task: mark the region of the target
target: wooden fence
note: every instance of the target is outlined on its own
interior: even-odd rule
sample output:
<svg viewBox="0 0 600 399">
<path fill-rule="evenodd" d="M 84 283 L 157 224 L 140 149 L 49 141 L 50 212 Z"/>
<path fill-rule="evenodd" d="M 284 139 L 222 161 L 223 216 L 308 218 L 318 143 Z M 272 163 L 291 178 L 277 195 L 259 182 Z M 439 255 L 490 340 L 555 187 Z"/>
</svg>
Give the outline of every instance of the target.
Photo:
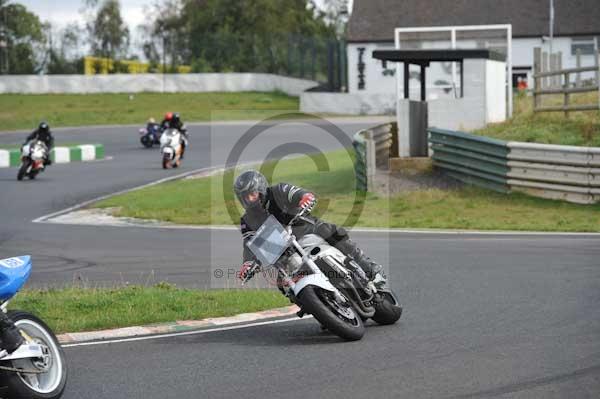
<svg viewBox="0 0 600 399">
<path fill-rule="evenodd" d="M 567 118 L 570 111 L 600 111 L 600 53 L 596 54 L 597 61 L 595 66 L 560 69 L 549 71 L 542 71 L 542 53 L 540 48 L 534 48 L 534 88 L 533 92 L 534 112 L 564 112 Z M 598 92 L 598 101 L 594 104 L 570 104 L 570 95 L 576 93 L 585 93 L 588 92 Z M 563 95 L 563 105 L 543 106 L 541 101 L 543 95 L 558 95 Z M 596 72 L 596 77 L 592 84 L 582 85 L 580 82 L 580 74 L 584 72 Z M 571 75 L 576 75 L 576 82 L 571 82 Z M 551 77 L 555 77 L 547 83 L 543 81 Z"/>
</svg>

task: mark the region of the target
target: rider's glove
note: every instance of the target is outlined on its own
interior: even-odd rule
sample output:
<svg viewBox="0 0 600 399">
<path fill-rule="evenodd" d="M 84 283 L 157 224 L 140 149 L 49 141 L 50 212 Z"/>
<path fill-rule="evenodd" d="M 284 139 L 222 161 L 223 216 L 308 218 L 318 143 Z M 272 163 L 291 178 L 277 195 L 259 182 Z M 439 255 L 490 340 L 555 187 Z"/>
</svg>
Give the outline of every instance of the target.
<svg viewBox="0 0 600 399">
<path fill-rule="evenodd" d="M 254 267 L 255 263 L 254 261 L 247 261 L 242 264 L 242 266 L 239 272 L 238 278 L 243 281 L 252 277 L 253 276 L 249 274 L 252 268 Z"/>
<path fill-rule="evenodd" d="M 298 205 L 300 208 L 305 209 L 311 209 L 316 203 L 316 199 L 313 193 L 307 193 L 302 196 L 302 197 Z"/>
</svg>

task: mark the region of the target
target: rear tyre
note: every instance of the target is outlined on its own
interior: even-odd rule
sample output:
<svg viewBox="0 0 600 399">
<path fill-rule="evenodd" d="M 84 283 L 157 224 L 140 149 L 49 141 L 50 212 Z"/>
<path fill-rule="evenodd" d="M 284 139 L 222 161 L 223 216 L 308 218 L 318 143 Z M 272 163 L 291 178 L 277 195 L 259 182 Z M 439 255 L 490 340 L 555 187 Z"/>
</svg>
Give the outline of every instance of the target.
<svg viewBox="0 0 600 399">
<path fill-rule="evenodd" d="M 303 311 L 313 315 L 321 325 L 334 334 L 346 340 L 351 341 L 359 340 L 363 337 L 365 330 L 362 320 L 356 313 L 347 299 L 344 304 L 337 301 L 333 293 L 316 286 L 307 286 L 301 292 L 298 298 Z"/>
<path fill-rule="evenodd" d="M 26 160 L 23 160 L 20 168 L 18 172 L 17 178 L 20 182 L 23 179 L 26 174 L 28 168 L 30 164 L 30 162 L 27 158 Z"/>
<path fill-rule="evenodd" d="M 21 399 L 27 398 L 40 399 L 59 399 L 66 387 L 67 375 L 66 362 L 63 350 L 51 329 L 41 320 L 34 315 L 21 311 L 9 311 L 8 315 L 19 329 L 24 332 L 37 343 L 44 346 L 45 357 L 41 358 L 18 359 L 5 361 L 0 361 L 1 365 L 29 370 L 47 370 L 42 374 L 20 373 L 0 370 L 0 377 L 7 387 L 7 397 Z"/>
<path fill-rule="evenodd" d="M 375 307 L 376 311 L 372 319 L 379 324 L 383 325 L 387 325 L 394 324 L 401 317 L 403 309 L 397 299 L 395 294 L 391 291 L 384 291 L 380 293 L 382 301 L 376 304 Z"/>
</svg>

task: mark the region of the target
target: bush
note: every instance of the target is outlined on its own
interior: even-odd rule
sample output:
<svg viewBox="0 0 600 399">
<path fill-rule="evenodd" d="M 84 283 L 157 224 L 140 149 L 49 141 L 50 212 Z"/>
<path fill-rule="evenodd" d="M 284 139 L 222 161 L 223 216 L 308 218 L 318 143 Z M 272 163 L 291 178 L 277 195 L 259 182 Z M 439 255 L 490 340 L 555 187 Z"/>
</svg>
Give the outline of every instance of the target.
<svg viewBox="0 0 600 399">
<path fill-rule="evenodd" d="M 210 64 L 203 58 L 198 58 L 193 62 L 191 66 L 192 68 L 192 72 L 197 73 L 207 73 L 214 72 L 214 70 Z"/>
</svg>

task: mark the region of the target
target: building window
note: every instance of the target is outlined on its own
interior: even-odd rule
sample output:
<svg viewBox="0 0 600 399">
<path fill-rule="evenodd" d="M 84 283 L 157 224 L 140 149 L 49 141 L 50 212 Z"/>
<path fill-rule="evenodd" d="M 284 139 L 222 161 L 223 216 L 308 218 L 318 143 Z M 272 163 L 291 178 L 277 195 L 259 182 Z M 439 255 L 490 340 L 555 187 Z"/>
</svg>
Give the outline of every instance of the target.
<svg viewBox="0 0 600 399">
<path fill-rule="evenodd" d="M 595 47 L 594 38 L 590 37 L 584 38 L 576 38 L 572 39 L 571 50 L 571 55 L 576 55 L 578 50 L 580 51 L 581 55 L 591 55 L 595 53 Z"/>
</svg>

